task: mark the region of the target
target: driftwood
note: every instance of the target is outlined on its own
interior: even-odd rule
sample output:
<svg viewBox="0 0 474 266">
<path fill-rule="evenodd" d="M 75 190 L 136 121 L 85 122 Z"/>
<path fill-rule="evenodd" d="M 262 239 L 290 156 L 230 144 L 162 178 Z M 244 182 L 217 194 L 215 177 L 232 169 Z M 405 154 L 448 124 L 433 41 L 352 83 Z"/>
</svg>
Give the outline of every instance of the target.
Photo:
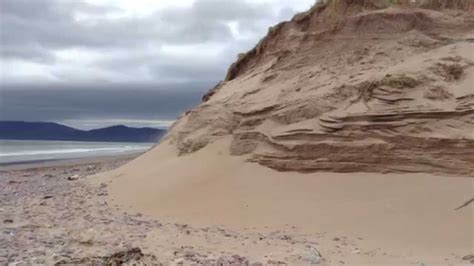
<svg viewBox="0 0 474 266">
<path fill-rule="evenodd" d="M 467 206 L 471 203 L 474 202 L 474 197 L 472 198 L 471 199 L 467 201 L 463 204 L 455 209 L 453 210 L 458 210 Z"/>
</svg>

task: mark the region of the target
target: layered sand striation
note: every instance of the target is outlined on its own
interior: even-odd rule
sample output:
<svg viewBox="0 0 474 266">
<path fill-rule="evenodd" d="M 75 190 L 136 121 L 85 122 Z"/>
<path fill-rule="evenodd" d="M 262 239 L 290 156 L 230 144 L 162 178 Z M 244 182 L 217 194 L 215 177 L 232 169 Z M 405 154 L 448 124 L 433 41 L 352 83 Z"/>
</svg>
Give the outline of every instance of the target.
<svg viewBox="0 0 474 266">
<path fill-rule="evenodd" d="M 317 6 L 307 13 L 297 15 L 292 21 L 282 23 L 270 29 L 268 36 L 230 67 L 226 80 L 220 83 L 204 97 L 204 102 L 180 118 L 166 137 L 177 146 L 181 154 L 192 153 L 225 134 L 233 137 L 230 153 L 235 155 L 250 154 L 250 160 L 281 171 L 392 172 L 430 172 L 466 175 L 474 175 L 474 87 L 474 25 L 472 13 L 450 10 L 442 12 L 427 9 L 399 8 L 380 9 L 365 3 L 368 9 L 356 4 L 332 6 L 342 1 L 329 1 L 328 6 Z M 333 19 L 320 19 L 333 16 L 331 10 L 343 12 L 344 16 Z"/>
</svg>

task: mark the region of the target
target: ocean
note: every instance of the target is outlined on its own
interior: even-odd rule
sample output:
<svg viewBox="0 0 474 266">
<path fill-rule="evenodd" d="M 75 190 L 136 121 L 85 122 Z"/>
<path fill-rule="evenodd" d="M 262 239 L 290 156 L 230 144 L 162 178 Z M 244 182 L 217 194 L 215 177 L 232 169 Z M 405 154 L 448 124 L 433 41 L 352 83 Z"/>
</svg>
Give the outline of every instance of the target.
<svg viewBox="0 0 474 266">
<path fill-rule="evenodd" d="M 0 140 L 0 164 L 9 164 L 50 160 L 83 158 L 116 155 L 124 155 L 139 152 L 143 152 L 151 148 L 156 143 L 129 143 L 107 142 L 88 142 L 66 141 L 54 141 L 20 140 Z"/>
</svg>

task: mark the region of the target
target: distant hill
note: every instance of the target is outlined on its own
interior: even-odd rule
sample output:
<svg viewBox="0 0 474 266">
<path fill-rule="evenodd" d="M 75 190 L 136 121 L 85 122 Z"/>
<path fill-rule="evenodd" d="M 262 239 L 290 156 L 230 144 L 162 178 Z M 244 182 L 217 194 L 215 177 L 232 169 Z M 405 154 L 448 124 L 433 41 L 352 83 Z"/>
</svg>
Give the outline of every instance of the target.
<svg viewBox="0 0 474 266">
<path fill-rule="evenodd" d="M 12 121 L 0 121 L 0 139 L 19 140 L 57 140 L 80 141 L 124 142 L 156 142 L 165 134 L 166 130 L 151 128 L 133 128 L 122 125 L 113 126 L 104 128 L 89 130 L 81 130 L 51 122 L 34 122 Z"/>
</svg>

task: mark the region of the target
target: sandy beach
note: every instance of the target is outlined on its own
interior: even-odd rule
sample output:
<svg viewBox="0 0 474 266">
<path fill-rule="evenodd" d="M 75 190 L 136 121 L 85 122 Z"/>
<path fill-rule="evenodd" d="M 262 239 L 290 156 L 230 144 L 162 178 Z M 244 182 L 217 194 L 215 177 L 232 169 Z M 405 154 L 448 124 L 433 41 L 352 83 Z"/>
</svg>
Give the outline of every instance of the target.
<svg viewBox="0 0 474 266">
<path fill-rule="evenodd" d="M 112 220 L 109 214 L 111 209 L 103 199 L 107 193 L 104 186 L 94 187 L 88 186 L 84 181 L 86 176 L 122 165 L 133 157 L 128 156 L 57 161 L 38 163 L 3 166 L 0 171 L 0 195 L 1 199 L 0 214 L 1 218 L 0 255 L 0 264 L 26 265 L 37 264 L 53 264 L 73 255 L 77 256 L 91 254 L 88 250 L 100 230 L 100 235 L 105 237 L 101 241 L 107 239 L 107 245 L 96 243 L 94 249 L 101 249 L 91 253 L 98 254 L 111 251 L 113 247 L 120 248 L 124 241 L 120 241 L 120 237 L 113 237 L 115 241 L 110 241 L 111 231 L 104 230 Z M 134 217 L 123 216 L 120 223 L 125 224 Z"/>
<path fill-rule="evenodd" d="M 368 265 L 462 265 L 471 263 L 474 208 L 470 205 L 455 210 L 471 197 L 474 181 L 471 177 L 448 176 L 435 176 L 422 174 L 386 175 L 318 173 L 305 175 L 290 173 L 282 173 L 247 162 L 241 157 L 221 156 L 228 143 L 221 141 L 185 159 L 169 156 L 173 149 L 159 149 L 140 157 L 132 164 L 126 164 L 134 157 L 89 159 L 85 161 L 50 162 L 46 165 L 23 165 L 1 172 L 1 211 L 0 264 L 47 264 L 104 262 L 121 254 L 125 261 L 139 261 L 148 265 L 175 265 L 179 264 L 228 265 L 311 265 Z M 163 156 L 159 171 L 151 173 L 146 169 L 133 168 L 136 162 L 157 164 L 154 160 Z M 205 162 L 198 158 L 211 158 L 218 155 L 222 163 L 211 172 L 206 172 Z M 135 182 L 131 183 L 115 175 L 119 166 L 126 171 L 133 171 Z M 183 164 L 182 171 L 172 175 L 166 171 L 176 163 Z M 156 184 L 145 183 L 142 179 L 144 173 L 156 176 Z M 133 191 L 143 191 L 152 185 L 154 193 L 137 195 Z M 219 170 L 234 169 L 231 173 Z M 166 191 L 180 191 L 171 195 Z"/>
<path fill-rule="evenodd" d="M 97 178 L 102 176 L 102 171 L 107 171 L 125 164 L 134 157 L 130 156 L 48 162 L 40 164 L 15 165 L 8 168 L 4 167 L 0 173 L 1 194 L 0 253 L 0 264 L 19 265 L 42 264 L 50 265 L 74 264 L 89 265 L 94 263 L 119 262 L 138 262 L 150 265 L 202 264 L 207 265 L 247 265 L 282 264 L 281 258 L 282 254 L 293 256 L 294 260 L 318 263 L 322 262 L 315 240 L 319 238 L 321 234 L 308 234 L 299 232 L 297 228 L 289 225 L 276 230 L 271 227 L 260 228 L 256 227 L 237 230 L 215 224 L 199 225 L 163 219 L 131 210 L 125 211 L 115 203 L 108 193 L 108 184 L 101 182 L 97 183 Z M 341 245 L 346 245 L 347 238 L 341 236 Z"/>
<path fill-rule="evenodd" d="M 194 228 L 185 224 L 165 223 L 137 212 L 123 212 L 108 199 L 107 185 L 102 183 L 94 187 L 88 180 L 89 176 L 121 166 L 131 160 L 134 156 L 113 157 L 61 161 L 36 164 L 15 165 L 2 168 L 0 175 L 1 200 L 0 213 L 2 220 L 0 224 L 0 265 L 36 265 L 71 264 L 89 265 L 94 263 L 119 262 L 131 262 L 135 259 L 147 265 L 160 265 L 161 262 L 184 261 L 233 262 L 246 260 L 232 253 L 197 253 L 192 246 L 183 246 L 179 239 L 180 236 L 222 239 L 227 239 L 229 233 L 217 227 Z M 152 245 L 158 249 L 157 256 L 143 254 L 137 247 L 147 252 Z M 161 236 L 158 247 L 155 242 L 147 243 L 151 235 Z M 232 233 L 233 242 L 242 240 L 244 236 Z M 109 258 L 114 254 L 120 258 L 119 254 L 124 254 L 122 260 Z M 241 239 L 235 239 L 238 235 Z"/>
</svg>

